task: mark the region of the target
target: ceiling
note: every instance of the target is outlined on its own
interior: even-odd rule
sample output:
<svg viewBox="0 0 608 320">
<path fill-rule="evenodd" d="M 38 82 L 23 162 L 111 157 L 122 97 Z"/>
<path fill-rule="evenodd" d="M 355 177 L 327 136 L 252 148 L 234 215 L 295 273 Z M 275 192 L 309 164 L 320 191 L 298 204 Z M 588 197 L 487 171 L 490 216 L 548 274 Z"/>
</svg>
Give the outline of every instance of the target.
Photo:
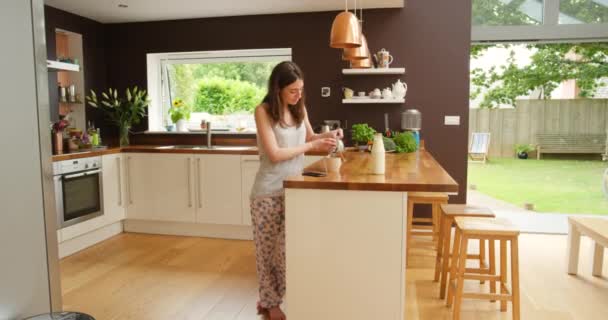
<svg viewBox="0 0 608 320">
<path fill-rule="evenodd" d="M 211 0 L 97 0 L 44 0 L 45 4 L 71 13 L 104 23 L 117 23 L 183 19 L 213 17 L 270 14 L 307 12 L 314 12 L 343 10 L 345 6 L 345 0 Z M 405 0 L 358 0 L 357 5 L 363 4 L 363 8 L 403 8 Z M 348 5 L 351 10 L 355 4 L 355 0 L 349 0 Z M 127 8 L 120 8 L 119 4 L 127 5 Z"/>
</svg>

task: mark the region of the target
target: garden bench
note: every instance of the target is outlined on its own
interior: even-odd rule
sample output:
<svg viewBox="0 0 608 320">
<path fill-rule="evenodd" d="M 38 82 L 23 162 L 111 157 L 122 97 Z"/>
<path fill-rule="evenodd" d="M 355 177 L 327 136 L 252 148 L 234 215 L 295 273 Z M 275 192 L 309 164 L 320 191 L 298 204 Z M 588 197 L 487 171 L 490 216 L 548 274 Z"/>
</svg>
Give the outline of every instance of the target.
<svg viewBox="0 0 608 320">
<path fill-rule="evenodd" d="M 606 135 L 602 134 L 537 134 L 537 159 L 541 159 L 541 153 L 592 153 L 598 153 L 603 154 L 606 150 Z"/>
<path fill-rule="evenodd" d="M 590 237 L 593 241 L 592 253 L 593 257 L 592 268 L 592 276 L 601 277 L 604 248 L 608 247 L 608 219 L 589 217 L 568 217 L 568 218 L 568 245 L 567 249 L 568 263 L 568 274 L 574 275 L 577 273 L 580 242 L 580 238 L 582 235 Z"/>
</svg>

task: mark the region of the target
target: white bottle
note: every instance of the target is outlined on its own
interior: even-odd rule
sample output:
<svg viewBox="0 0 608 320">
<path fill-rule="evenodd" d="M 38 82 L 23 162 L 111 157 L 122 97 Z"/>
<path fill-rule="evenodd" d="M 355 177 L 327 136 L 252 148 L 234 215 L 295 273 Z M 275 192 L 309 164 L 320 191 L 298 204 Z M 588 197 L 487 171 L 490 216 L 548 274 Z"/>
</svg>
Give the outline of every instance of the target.
<svg viewBox="0 0 608 320">
<path fill-rule="evenodd" d="M 372 167 L 372 174 L 376 174 L 381 175 L 385 174 L 385 150 L 383 142 L 383 138 L 381 133 L 375 133 L 374 140 L 371 153 L 372 159 L 372 163 L 371 161 Z"/>
</svg>

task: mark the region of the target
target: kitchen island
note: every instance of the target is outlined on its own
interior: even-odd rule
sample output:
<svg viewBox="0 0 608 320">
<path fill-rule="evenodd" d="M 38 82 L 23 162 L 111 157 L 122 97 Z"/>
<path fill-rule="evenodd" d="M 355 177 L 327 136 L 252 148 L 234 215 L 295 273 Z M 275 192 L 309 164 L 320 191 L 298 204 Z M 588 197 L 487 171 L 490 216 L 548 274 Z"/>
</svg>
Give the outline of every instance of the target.
<svg viewBox="0 0 608 320">
<path fill-rule="evenodd" d="M 406 221 L 407 193 L 413 191 L 458 193 L 458 185 L 427 151 L 422 150 L 414 153 L 404 154 L 386 154 L 386 175 L 372 175 L 369 168 L 371 157 L 370 153 L 346 152 L 343 161 L 339 158 L 323 158 L 310 166 L 305 170 L 327 172 L 325 177 L 298 176 L 289 178 L 284 181 L 286 201 L 286 240 L 287 280 L 286 309 L 290 320 L 331 319 L 367 320 L 372 319 L 403 319 L 405 298 Z"/>
</svg>

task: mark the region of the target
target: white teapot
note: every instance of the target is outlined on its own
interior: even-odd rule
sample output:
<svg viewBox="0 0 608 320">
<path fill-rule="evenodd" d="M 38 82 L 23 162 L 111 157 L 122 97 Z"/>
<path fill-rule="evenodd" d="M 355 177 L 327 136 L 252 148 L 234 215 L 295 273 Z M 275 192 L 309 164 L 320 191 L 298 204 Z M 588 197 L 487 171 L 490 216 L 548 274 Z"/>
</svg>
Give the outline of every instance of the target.
<svg viewBox="0 0 608 320">
<path fill-rule="evenodd" d="M 407 91 L 407 84 L 403 82 L 401 82 L 399 78 L 396 83 L 392 84 L 392 94 L 395 99 L 404 99 L 406 95 Z"/>
</svg>

